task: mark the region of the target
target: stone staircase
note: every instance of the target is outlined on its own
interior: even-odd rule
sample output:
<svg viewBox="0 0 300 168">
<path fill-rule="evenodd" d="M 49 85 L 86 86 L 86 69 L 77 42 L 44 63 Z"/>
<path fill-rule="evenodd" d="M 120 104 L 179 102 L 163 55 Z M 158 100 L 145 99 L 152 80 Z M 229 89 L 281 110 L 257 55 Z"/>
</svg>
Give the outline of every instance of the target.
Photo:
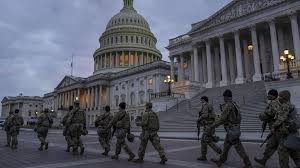
<svg viewBox="0 0 300 168">
<path fill-rule="evenodd" d="M 197 131 L 196 126 L 196 122 L 200 108 L 201 108 L 200 99 L 204 95 L 209 97 L 210 103 L 212 103 L 214 107 L 216 114 L 220 114 L 219 104 L 223 104 L 223 98 L 222 93 L 227 89 L 233 90 L 233 96 L 235 103 L 239 104 L 243 119 L 242 120 L 241 130 L 244 132 L 257 132 L 261 131 L 261 123 L 258 118 L 258 114 L 263 111 L 266 106 L 265 99 L 266 101 L 266 91 L 265 87 L 264 82 L 257 82 L 253 83 L 249 83 L 240 85 L 233 85 L 225 87 L 214 88 L 205 90 L 201 93 L 189 100 L 185 100 L 174 106 L 165 112 L 159 113 L 161 127 L 160 132 L 193 132 Z M 216 130 L 223 133 L 224 129 L 221 127 Z"/>
</svg>

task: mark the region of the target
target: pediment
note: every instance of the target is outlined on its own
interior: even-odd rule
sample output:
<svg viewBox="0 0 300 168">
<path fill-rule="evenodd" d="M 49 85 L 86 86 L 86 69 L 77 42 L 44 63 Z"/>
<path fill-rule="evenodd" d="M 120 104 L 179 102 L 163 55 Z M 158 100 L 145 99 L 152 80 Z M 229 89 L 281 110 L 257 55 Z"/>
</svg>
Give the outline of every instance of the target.
<svg viewBox="0 0 300 168">
<path fill-rule="evenodd" d="M 56 88 L 57 89 L 66 87 L 74 84 L 78 83 L 78 81 L 71 77 L 67 76 L 66 75 Z"/>
<path fill-rule="evenodd" d="M 226 23 L 231 21 L 248 15 L 262 10 L 270 7 L 278 5 L 287 1 L 288 0 L 233 0 L 233 1 L 224 7 L 209 18 L 207 19 L 205 23 L 201 22 L 200 22 L 193 25 L 192 24 L 194 31 L 207 29 L 221 24 Z"/>
</svg>

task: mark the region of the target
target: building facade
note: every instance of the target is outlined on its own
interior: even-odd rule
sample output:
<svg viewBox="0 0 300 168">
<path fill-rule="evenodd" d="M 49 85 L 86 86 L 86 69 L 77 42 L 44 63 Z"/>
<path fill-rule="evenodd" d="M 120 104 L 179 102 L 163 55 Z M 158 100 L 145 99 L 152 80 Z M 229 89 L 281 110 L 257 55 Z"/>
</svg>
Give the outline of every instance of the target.
<svg viewBox="0 0 300 168">
<path fill-rule="evenodd" d="M 287 71 L 287 64 L 283 62 L 281 56 L 284 56 L 284 51 L 289 50 L 290 57 L 295 58 L 290 64 L 293 75 L 298 77 L 300 70 L 300 43 L 299 24 L 300 0 L 234 0 L 207 19 L 199 22 L 192 25 L 191 31 L 178 37 L 169 40 L 169 46 L 166 48 L 170 51 L 171 69 L 172 77 L 178 81 L 173 84 L 174 91 L 185 92 L 188 90 L 201 90 L 201 88 L 209 88 L 259 81 L 269 79 L 285 78 Z M 178 64 L 178 71 L 174 71 L 174 64 Z"/>
<path fill-rule="evenodd" d="M 100 48 L 96 50 L 93 56 L 94 62 L 94 71 L 93 75 L 85 78 L 71 76 L 67 76 L 58 84 L 53 93 L 45 95 L 49 107 L 52 107 L 57 113 L 58 120 L 62 118 L 76 99 L 80 101 L 81 108 L 85 110 L 87 118 L 87 122 L 89 126 L 93 126 L 96 118 L 102 112 L 105 105 L 110 105 L 113 113 L 118 111 L 118 106 L 120 102 L 126 102 L 128 106 L 127 110 L 133 120 L 145 110 L 144 104 L 150 100 L 151 93 L 166 91 L 169 85 L 164 83 L 164 79 L 170 74 L 170 66 L 168 62 L 161 61 L 162 56 L 159 50 L 156 49 L 157 40 L 151 31 L 148 22 L 133 8 L 133 0 L 124 0 L 124 8 L 110 20 L 105 31 L 99 39 L 100 44 Z"/>
<path fill-rule="evenodd" d="M 19 96 L 13 97 L 10 96 L 4 97 L 2 101 L 1 100 L 2 106 L 2 111 L 1 116 L 3 117 L 7 117 L 9 114 L 9 112 L 13 112 L 17 109 L 21 110 L 20 111 L 21 116 L 24 118 L 24 123 L 26 123 L 32 118 L 36 118 L 43 109 L 43 98 L 38 96 L 23 96 L 21 93 Z"/>
</svg>

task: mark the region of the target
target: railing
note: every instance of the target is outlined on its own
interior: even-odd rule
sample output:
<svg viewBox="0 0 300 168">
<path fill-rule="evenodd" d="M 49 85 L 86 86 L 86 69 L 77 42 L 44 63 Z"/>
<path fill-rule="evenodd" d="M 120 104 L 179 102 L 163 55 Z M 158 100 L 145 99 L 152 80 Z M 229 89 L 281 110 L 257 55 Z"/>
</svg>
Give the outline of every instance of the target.
<svg viewBox="0 0 300 168">
<path fill-rule="evenodd" d="M 177 93 L 165 92 L 160 92 L 158 93 L 153 93 L 150 95 L 150 99 L 152 100 L 155 99 L 167 97 L 180 98 L 185 98 L 185 96 L 186 95 Z"/>
<path fill-rule="evenodd" d="M 279 73 L 269 73 L 264 75 L 262 79 L 263 80 L 266 82 L 278 81 L 283 80 L 287 80 L 287 71 L 283 71 Z M 292 75 L 294 79 L 300 78 L 300 69 L 296 70 L 298 69 L 295 69 L 291 70 Z"/>
</svg>

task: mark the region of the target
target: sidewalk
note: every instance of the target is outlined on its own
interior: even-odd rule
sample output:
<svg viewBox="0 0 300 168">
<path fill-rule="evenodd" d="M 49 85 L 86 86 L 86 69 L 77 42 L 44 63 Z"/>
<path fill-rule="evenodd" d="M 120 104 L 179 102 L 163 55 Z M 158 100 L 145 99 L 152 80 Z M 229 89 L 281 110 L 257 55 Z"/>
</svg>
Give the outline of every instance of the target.
<svg viewBox="0 0 300 168">
<path fill-rule="evenodd" d="M 197 132 L 158 132 L 159 136 L 163 139 L 170 139 L 189 140 L 196 140 L 198 139 L 197 134 Z M 262 139 L 261 136 L 261 132 L 245 132 L 247 133 L 242 133 L 241 138 L 241 139 L 243 142 L 247 142 L 262 143 L 266 138 L 268 134 L 268 132 L 264 133 L 264 135 Z M 49 130 L 50 135 L 51 134 L 60 134 L 62 135 L 63 130 L 56 130 L 53 129 Z M 220 137 L 221 140 L 224 140 L 226 135 L 226 133 L 224 132 L 217 132 L 216 135 Z M 97 130 L 95 129 L 89 129 L 89 135 L 97 135 Z M 24 131 L 28 131 L 32 132 L 34 130 L 30 129 L 27 129 L 23 128 L 20 130 Z M 138 137 L 140 134 L 140 132 L 132 132 L 134 135 Z M 201 139 L 201 134 L 200 137 Z"/>
</svg>

